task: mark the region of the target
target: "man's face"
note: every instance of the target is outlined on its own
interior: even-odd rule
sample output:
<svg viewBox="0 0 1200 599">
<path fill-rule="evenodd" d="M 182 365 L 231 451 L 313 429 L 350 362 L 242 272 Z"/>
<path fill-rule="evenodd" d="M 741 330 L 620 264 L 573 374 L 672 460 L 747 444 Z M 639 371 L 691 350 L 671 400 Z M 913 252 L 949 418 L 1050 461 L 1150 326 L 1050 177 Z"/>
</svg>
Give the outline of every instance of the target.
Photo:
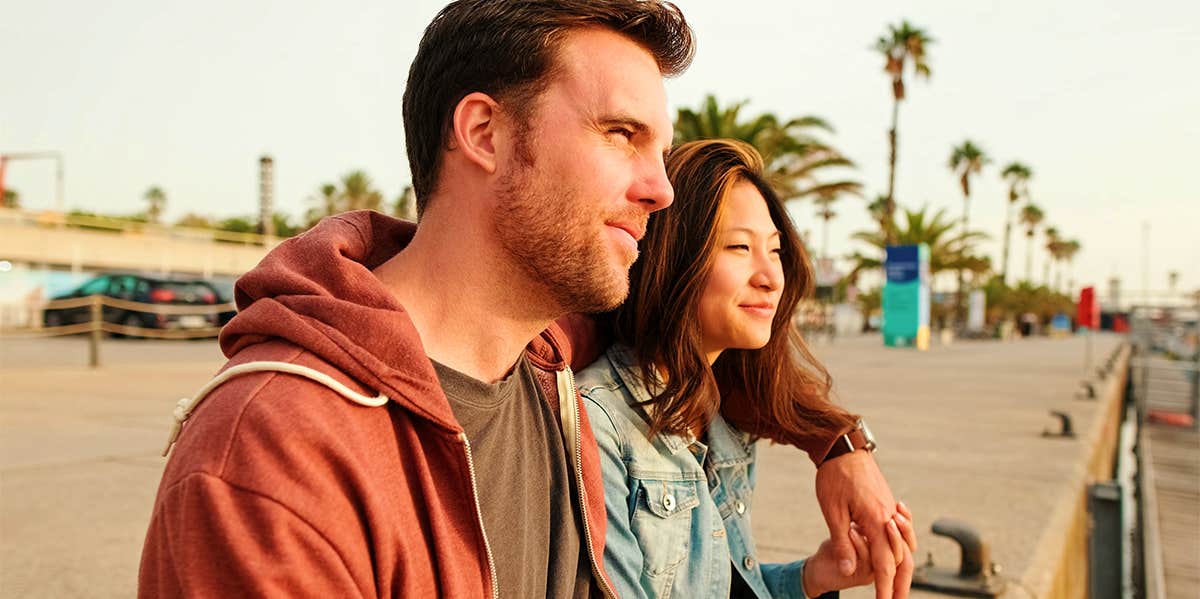
<svg viewBox="0 0 1200 599">
<path fill-rule="evenodd" d="M 510 156 L 504 156 L 495 224 L 500 243 L 535 285 L 542 285 L 561 311 L 599 312 L 617 307 L 628 295 L 628 270 L 637 256 L 637 242 L 645 232 L 648 215 L 671 204 L 674 195 L 665 174 L 664 157 L 673 137 L 661 74 L 651 54 L 627 38 L 606 30 L 582 30 L 571 33 L 561 46 L 557 74 L 540 98 Z"/>
</svg>

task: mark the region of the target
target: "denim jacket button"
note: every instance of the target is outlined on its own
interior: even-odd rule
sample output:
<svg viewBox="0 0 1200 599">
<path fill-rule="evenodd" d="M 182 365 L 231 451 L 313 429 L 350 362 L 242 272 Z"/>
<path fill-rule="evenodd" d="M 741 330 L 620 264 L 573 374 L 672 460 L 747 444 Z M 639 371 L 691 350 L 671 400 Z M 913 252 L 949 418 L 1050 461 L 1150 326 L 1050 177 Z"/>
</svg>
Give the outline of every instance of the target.
<svg viewBox="0 0 1200 599">
<path fill-rule="evenodd" d="M 746 556 L 743 563 L 746 569 L 751 570 L 755 567 L 755 562 L 754 558 L 750 556 Z"/>
<path fill-rule="evenodd" d="M 736 512 L 740 515 L 745 513 L 745 504 L 740 500 L 735 503 Z"/>
<path fill-rule="evenodd" d="M 663 504 L 664 508 L 668 511 L 673 511 L 675 507 L 676 503 L 675 497 L 670 494 L 666 494 L 663 499 Z"/>
</svg>

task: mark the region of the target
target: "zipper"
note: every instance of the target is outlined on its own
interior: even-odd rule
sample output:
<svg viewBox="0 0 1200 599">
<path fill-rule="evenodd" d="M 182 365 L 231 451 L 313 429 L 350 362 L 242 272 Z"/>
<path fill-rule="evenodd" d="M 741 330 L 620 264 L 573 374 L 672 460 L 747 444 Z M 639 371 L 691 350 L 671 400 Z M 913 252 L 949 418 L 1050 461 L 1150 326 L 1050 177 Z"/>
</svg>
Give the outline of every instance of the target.
<svg viewBox="0 0 1200 599">
<path fill-rule="evenodd" d="M 469 441 L 465 433 L 460 433 L 460 437 L 463 441 L 468 464 L 473 499 L 477 517 L 484 543 L 488 563 L 490 579 L 492 584 L 492 599 L 499 599 L 498 582 L 494 558 L 484 525 L 482 510 L 480 505 L 474 464 Z"/>
<path fill-rule="evenodd" d="M 571 420 L 570 424 L 573 435 L 571 442 L 573 454 L 572 462 L 575 475 L 586 549 L 592 568 L 593 573 L 601 590 L 608 599 L 616 599 L 617 595 L 609 586 L 608 582 L 603 575 L 597 558 L 595 554 L 587 512 L 587 496 L 582 473 L 581 428 L 574 375 L 569 365 L 557 373 L 560 409 L 562 416 Z M 564 401 L 571 406 L 569 410 L 563 409 Z"/>
</svg>

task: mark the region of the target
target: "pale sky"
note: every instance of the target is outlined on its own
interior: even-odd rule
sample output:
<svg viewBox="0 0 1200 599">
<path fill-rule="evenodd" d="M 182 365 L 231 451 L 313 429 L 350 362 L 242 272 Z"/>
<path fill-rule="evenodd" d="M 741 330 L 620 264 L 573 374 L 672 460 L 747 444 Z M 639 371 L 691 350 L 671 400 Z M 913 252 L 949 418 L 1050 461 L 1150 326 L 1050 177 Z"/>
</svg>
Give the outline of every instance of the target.
<svg viewBox="0 0 1200 599">
<path fill-rule="evenodd" d="M 828 140 L 857 162 L 869 197 L 885 191 L 891 95 L 881 58 L 870 48 L 888 24 L 906 18 L 936 38 L 929 50 L 932 80 L 908 82 L 909 98 L 901 107 L 897 200 L 903 205 L 944 207 L 956 218 L 963 208 L 957 181 L 945 166 L 952 146 L 970 138 L 995 160 L 974 186 L 970 222 L 994 236 L 984 247 L 998 268 L 1006 192 L 998 170 L 1015 158 L 1033 168 L 1032 195 L 1051 224 L 1082 243 L 1075 270 L 1078 283 L 1105 286 L 1110 275 L 1120 275 L 1125 289 L 1142 289 L 1142 222 L 1149 222 L 1150 288 L 1165 290 L 1168 270 L 1180 271 L 1180 289 L 1200 289 L 1200 195 L 1193 170 L 1200 136 L 1200 3 L 1180 1 L 1017 0 L 1008 2 L 918 1 L 823 2 L 788 0 L 683 0 L 678 2 L 697 33 L 698 52 L 691 71 L 667 83 L 670 107 L 696 106 L 709 91 L 725 102 L 748 99 L 747 115 L 769 110 L 784 118 L 808 114 L 824 117 L 838 129 Z M 145 189 L 157 184 L 167 192 L 169 220 L 193 211 L 218 217 L 253 214 L 257 203 L 257 158 L 266 152 L 276 159 L 276 206 L 298 217 L 319 185 L 354 169 L 365 169 L 391 201 L 408 181 L 400 109 L 405 77 L 422 31 L 443 1 L 336 2 L 121 0 L 106 3 L 2 0 L 0 10 L 0 153 L 56 149 L 66 156 L 66 206 L 113 214 L 141 211 Z M 12 162 L 6 179 L 30 209 L 53 208 L 53 164 Z M 855 248 L 849 233 L 870 227 L 863 200 L 846 196 L 830 229 L 830 253 L 843 256 Z M 809 204 L 792 209 L 819 247 L 820 228 Z M 1024 275 L 1024 236 L 1014 238 L 1013 273 Z M 1041 278 L 1041 253 L 1035 258 L 1035 278 Z"/>
</svg>

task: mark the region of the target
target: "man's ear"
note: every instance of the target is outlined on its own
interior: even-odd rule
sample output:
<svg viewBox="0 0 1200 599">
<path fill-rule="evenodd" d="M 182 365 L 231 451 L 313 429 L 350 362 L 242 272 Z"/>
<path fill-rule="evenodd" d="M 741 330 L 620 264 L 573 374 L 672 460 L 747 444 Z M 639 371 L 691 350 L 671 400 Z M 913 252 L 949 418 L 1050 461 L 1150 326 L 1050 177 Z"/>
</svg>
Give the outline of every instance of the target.
<svg viewBox="0 0 1200 599">
<path fill-rule="evenodd" d="M 497 157 L 495 144 L 498 124 L 499 105 L 492 97 L 480 92 L 474 92 L 466 96 L 457 104 L 453 117 L 453 139 L 452 148 L 461 151 L 468 161 L 477 165 L 489 174 L 494 174 L 497 167 Z"/>
</svg>

